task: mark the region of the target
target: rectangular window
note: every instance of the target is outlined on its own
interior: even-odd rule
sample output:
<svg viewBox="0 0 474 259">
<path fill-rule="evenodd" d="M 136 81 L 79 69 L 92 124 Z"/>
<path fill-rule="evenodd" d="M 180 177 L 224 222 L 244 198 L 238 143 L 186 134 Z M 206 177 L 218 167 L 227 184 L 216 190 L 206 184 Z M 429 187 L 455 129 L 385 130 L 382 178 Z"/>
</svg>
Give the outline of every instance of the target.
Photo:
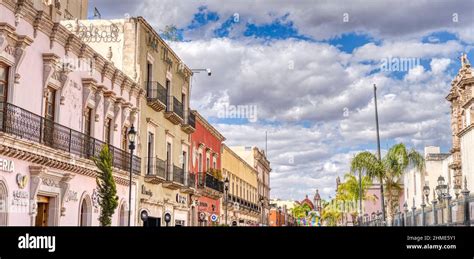
<svg viewBox="0 0 474 259">
<path fill-rule="evenodd" d="M 217 160 L 215 156 L 213 159 L 213 168 L 216 169 L 217 167 L 216 160 Z"/>
<path fill-rule="evenodd" d="M 187 169 L 187 153 L 188 152 L 184 151 L 182 153 L 183 158 L 182 159 L 183 163 L 182 161 L 182 167 L 184 171 L 185 172 L 189 171 Z"/>
<path fill-rule="evenodd" d="M 91 136 L 92 118 L 92 110 L 91 108 L 87 108 L 84 120 L 84 134 L 88 136 Z"/>
<path fill-rule="evenodd" d="M 8 67 L 0 63 L 0 111 L 4 111 L 5 107 L 5 103 L 7 102 L 8 90 L 8 73 L 9 71 Z M 3 117 L 5 113 L 6 112 L 1 112 L 0 114 L 2 117 L 0 117 L 0 128 L 3 128 Z"/>
<path fill-rule="evenodd" d="M 206 157 L 206 170 L 209 171 L 210 167 L 210 158 L 208 157 Z"/>
<path fill-rule="evenodd" d="M 45 117 L 47 120 L 54 121 L 55 113 L 55 104 L 56 90 L 50 87 L 47 87 L 47 89 L 45 101 Z"/>
<path fill-rule="evenodd" d="M 167 147 L 166 151 L 167 157 L 167 173 L 168 171 L 167 179 L 170 180 L 171 175 L 170 175 L 172 172 L 172 168 L 173 164 L 172 159 L 172 147 L 171 143 L 167 142 Z"/>
<path fill-rule="evenodd" d="M 128 128 L 127 127 L 123 127 L 122 129 L 121 138 L 121 148 L 122 150 L 127 151 L 128 149 L 128 140 L 127 136 L 128 132 Z"/>
<path fill-rule="evenodd" d="M 154 154 L 153 144 L 154 142 L 154 134 L 150 132 L 148 132 L 147 152 L 147 159 L 148 163 L 147 170 L 147 174 L 152 174 L 153 172 Z"/>
<path fill-rule="evenodd" d="M 7 67 L 1 63 L 0 64 L 0 102 L 2 102 L 2 109 L 3 107 L 3 103 L 7 101 L 8 87 L 8 74 L 9 70 L 8 67 Z"/>
<path fill-rule="evenodd" d="M 112 120 L 109 118 L 108 117 L 105 121 L 104 130 L 104 140 L 109 146 L 111 143 L 111 126 Z"/>
<path fill-rule="evenodd" d="M 152 74 L 153 69 L 153 65 L 151 63 L 147 63 L 147 84 L 148 90 L 151 86 L 151 84 L 153 80 L 153 72 Z"/>
<path fill-rule="evenodd" d="M 167 110 L 170 110 L 171 109 L 170 105 L 171 95 L 172 97 L 171 90 L 170 80 L 167 79 L 166 81 L 165 88 L 166 86 L 167 100 Z"/>
<path fill-rule="evenodd" d="M 199 154 L 198 157 L 198 168 L 199 172 L 203 172 L 203 166 L 202 161 L 203 163 L 202 158 L 202 154 Z"/>
</svg>

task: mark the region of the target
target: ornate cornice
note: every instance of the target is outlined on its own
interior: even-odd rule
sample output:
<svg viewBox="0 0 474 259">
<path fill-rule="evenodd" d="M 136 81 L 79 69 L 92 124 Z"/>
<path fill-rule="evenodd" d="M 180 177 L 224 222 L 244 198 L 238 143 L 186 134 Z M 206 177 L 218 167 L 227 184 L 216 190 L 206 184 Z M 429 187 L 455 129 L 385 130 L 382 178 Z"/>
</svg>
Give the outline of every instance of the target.
<svg viewBox="0 0 474 259">
<path fill-rule="evenodd" d="M 104 65 L 108 61 L 92 48 L 85 43 L 76 35 L 58 22 L 54 22 L 51 17 L 41 10 L 36 10 L 33 5 L 32 1 L 28 0 L 1 0 L 0 5 L 4 6 L 14 14 L 19 15 L 19 18 L 27 22 L 32 26 L 34 39 L 39 31 L 45 34 L 50 40 L 50 48 L 52 48 L 55 42 L 65 48 L 66 53 L 71 52 L 78 56 L 80 58 L 90 59 L 95 61 L 95 65 L 98 71 L 102 74 Z M 134 80 L 128 77 L 111 63 L 107 65 L 104 76 L 111 80 L 115 76 L 127 78 L 131 83 Z M 0 30 L 3 28 L 10 32 L 14 32 L 16 27 L 5 23 L 0 23 Z M 120 79 L 117 84 L 121 84 Z M 130 86 L 129 88 L 124 88 L 130 91 Z"/>
</svg>

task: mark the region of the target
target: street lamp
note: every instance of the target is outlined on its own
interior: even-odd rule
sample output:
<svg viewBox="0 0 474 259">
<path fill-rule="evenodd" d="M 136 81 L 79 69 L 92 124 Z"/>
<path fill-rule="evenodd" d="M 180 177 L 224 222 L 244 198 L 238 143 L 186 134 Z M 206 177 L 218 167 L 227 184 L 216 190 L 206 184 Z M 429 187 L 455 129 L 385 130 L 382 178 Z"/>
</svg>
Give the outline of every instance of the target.
<svg viewBox="0 0 474 259">
<path fill-rule="evenodd" d="M 202 69 L 203 68 L 199 69 L 192 69 L 190 70 L 194 73 L 206 72 L 208 75 L 209 76 L 213 75 L 212 74 L 212 72 L 210 68 Z"/>
<path fill-rule="evenodd" d="M 438 199 L 441 200 L 447 193 L 448 186 L 445 184 L 445 180 L 444 177 L 440 176 L 439 176 L 437 181 L 438 183 L 438 185 L 436 187 L 436 191 L 438 195 Z"/>
<path fill-rule="evenodd" d="M 227 225 L 228 221 L 228 208 L 227 210 L 228 206 L 228 195 L 229 183 L 229 179 L 230 178 L 226 177 L 224 182 L 225 198 L 225 225 Z"/>
<path fill-rule="evenodd" d="M 130 165 L 129 192 L 129 202 L 128 221 L 128 225 L 130 228 L 131 224 L 131 210 L 132 206 L 131 202 L 132 182 L 133 161 L 133 152 L 135 148 L 136 131 L 133 125 L 133 123 L 128 133 L 128 137 L 130 153 Z"/>
</svg>

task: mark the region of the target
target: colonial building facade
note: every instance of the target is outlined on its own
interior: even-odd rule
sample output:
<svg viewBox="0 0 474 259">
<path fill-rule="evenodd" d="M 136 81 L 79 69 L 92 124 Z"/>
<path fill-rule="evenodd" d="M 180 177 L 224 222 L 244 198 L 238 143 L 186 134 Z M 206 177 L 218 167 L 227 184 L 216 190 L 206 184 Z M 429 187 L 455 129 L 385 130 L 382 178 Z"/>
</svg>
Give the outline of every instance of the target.
<svg viewBox="0 0 474 259">
<path fill-rule="evenodd" d="M 134 208 L 137 176 L 141 168 L 134 166 L 135 175 L 132 180 L 132 206 L 128 203 L 129 187 L 130 154 L 122 147 L 127 146 L 127 139 L 123 129 L 137 123 L 141 90 L 137 85 L 119 69 L 59 23 L 59 5 L 43 5 L 43 1 L 24 1 L 2 0 L 0 4 L 1 19 L 0 24 L 0 140 L 0 160 L 2 164 L 0 175 L 0 225 L 25 226 L 97 226 L 100 210 L 96 185 L 97 169 L 91 158 L 97 155 L 105 144 L 109 145 L 113 155 L 113 173 L 117 186 L 119 206 L 113 217 L 112 225 L 125 225 L 129 208 L 135 214 Z M 137 166 L 141 163 L 140 158 L 134 156 L 133 161 Z"/>
<path fill-rule="evenodd" d="M 474 79 L 472 69 L 466 54 L 461 55 L 461 68 L 451 84 L 451 90 L 446 98 L 451 104 L 451 117 L 452 139 L 452 150 L 451 148 L 452 161 L 449 165 L 449 169 L 453 171 L 453 184 L 450 188 L 462 188 L 463 177 L 467 178 L 467 184 L 471 189 L 474 184 L 474 99 Z"/>
<path fill-rule="evenodd" d="M 256 226 L 263 221 L 266 221 L 262 217 L 262 209 L 259 205 L 257 171 L 235 152 L 230 148 L 224 144 L 223 147 L 223 166 L 223 176 L 229 180 L 229 190 L 227 198 L 222 199 L 224 210 L 220 217 L 225 220 L 225 213 L 227 210 L 227 224 L 234 226 Z"/>
<path fill-rule="evenodd" d="M 192 176 L 196 178 L 198 192 L 193 197 L 194 205 L 192 208 L 193 214 L 192 223 L 196 226 L 210 226 L 224 223 L 220 217 L 221 213 L 221 201 L 224 191 L 224 185 L 222 173 L 221 161 L 222 151 L 221 153 L 222 142 L 226 140 L 217 130 L 200 115 L 197 111 L 193 111 L 191 115 L 195 120 L 196 130 L 191 137 L 190 170 Z"/>
<path fill-rule="evenodd" d="M 120 68 L 137 84 L 141 92 L 138 123 L 138 131 L 137 154 L 142 157 L 138 211 L 140 215 L 145 215 L 145 219 L 138 217 L 134 219 L 138 224 L 146 226 L 189 226 L 192 217 L 191 208 L 192 203 L 190 195 L 196 193 L 196 184 L 194 175 L 189 176 L 190 134 L 195 131 L 195 123 L 189 109 L 189 84 L 192 72 L 180 59 L 158 34 L 147 21 L 140 17 L 114 20 L 85 20 L 63 21 L 64 26 L 88 43 L 92 48 L 107 57 L 108 61 Z"/>
<path fill-rule="evenodd" d="M 263 206 L 262 215 L 263 222 L 260 223 L 268 226 L 268 220 L 270 208 L 270 176 L 271 168 L 270 163 L 266 156 L 265 151 L 260 149 L 257 147 L 251 147 L 237 146 L 231 148 L 249 164 L 257 171 L 258 193 L 258 201 L 260 206 Z"/>
</svg>

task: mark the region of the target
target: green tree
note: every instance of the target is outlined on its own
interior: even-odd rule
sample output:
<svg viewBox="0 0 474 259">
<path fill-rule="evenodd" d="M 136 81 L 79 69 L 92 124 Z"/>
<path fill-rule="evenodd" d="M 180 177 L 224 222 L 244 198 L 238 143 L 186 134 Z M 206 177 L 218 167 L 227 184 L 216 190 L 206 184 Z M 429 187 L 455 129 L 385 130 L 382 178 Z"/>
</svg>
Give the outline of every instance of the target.
<svg viewBox="0 0 474 259">
<path fill-rule="evenodd" d="M 392 146 L 380 162 L 375 156 L 369 152 L 362 152 L 356 155 L 351 162 L 351 173 L 363 173 L 372 179 L 378 179 L 386 191 L 386 196 L 382 198 L 387 200 L 386 210 L 389 222 L 390 222 L 394 215 L 396 209 L 399 205 L 399 196 L 401 189 L 400 179 L 409 167 L 412 166 L 420 172 L 424 172 L 425 166 L 425 162 L 423 156 L 414 149 L 408 150 L 404 144 L 400 143 Z"/>
<path fill-rule="evenodd" d="M 291 213 L 292 211 L 292 216 L 297 220 L 301 219 L 306 218 L 311 210 L 311 207 L 307 204 L 305 203 L 301 205 L 296 205 L 292 208 Z M 298 220 L 297 222 L 299 222 Z"/>
<path fill-rule="evenodd" d="M 338 199 L 333 199 L 331 202 L 327 202 L 323 203 L 323 206 L 321 218 L 326 224 L 328 226 L 337 226 L 338 222 L 342 219 L 343 215 L 342 211 L 336 206 L 335 207 L 336 201 Z"/>
<path fill-rule="evenodd" d="M 180 39 L 180 38 L 177 27 L 174 25 L 166 25 L 164 31 L 163 29 L 162 34 L 161 36 L 165 39 L 171 41 L 179 41 Z"/>
<path fill-rule="evenodd" d="M 111 226 L 111 218 L 115 211 L 118 206 L 118 199 L 115 180 L 114 180 L 112 172 L 112 155 L 109 149 L 108 145 L 104 145 L 98 157 L 94 157 L 93 160 L 95 164 L 99 170 L 99 174 L 96 179 L 97 187 L 98 188 L 99 204 L 101 208 L 99 219 L 101 226 Z"/>
</svg>

